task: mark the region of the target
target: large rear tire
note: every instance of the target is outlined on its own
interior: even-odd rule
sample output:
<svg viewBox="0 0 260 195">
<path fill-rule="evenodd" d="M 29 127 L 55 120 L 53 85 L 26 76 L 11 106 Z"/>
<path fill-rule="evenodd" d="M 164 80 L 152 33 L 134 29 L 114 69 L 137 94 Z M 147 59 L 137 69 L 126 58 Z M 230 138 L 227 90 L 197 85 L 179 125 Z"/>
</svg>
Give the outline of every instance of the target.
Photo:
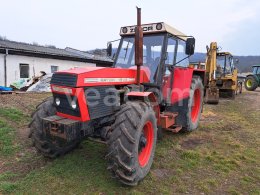
<svg viewBox="0 0 260 195">
<path fill-rule="evenodd" d="M 47 98 L 44 102 L 37 106 L 37 110 L 32 114 L 32 120 L 29 126 L 30 128 L 30 133 L 29 137 L 31 137 L 34 145 L 38 151 L 46 157 L 53 158 L 63 155 L 68 152 L 70 151 L 77 146 L 79 142 L 78 140 L 68 143 L 61 145 L 60 145 L 49 140 L 45 135 L 42 128 L 42 118 L 48 117 L 56 114 L 56 109 L 54 105 L 53 104 L 53 97 L 49 97 L 51 98 Z"/>
<path fill-rule="evenodd" d="M 194 76 L 192 79 L 192 83 L 190 89 L 190 94 L 188 102 L 187 122 L 187 124 L 184 128 L 185 131 L 191 131 L 195 130 L 198 126 L 202 111 L 203 104 L 204 90 L 204 86 L 203 86 L 201 78 L 197 76 Z"/>
<path fill-rule="evenodd" d="M 147 175 L 150 170 L 153 161 L 157 138 L 157 126 L 155 114 L 151 106 L 143 102 L 127 102 L 116 115 L 116 119 L 114 124 L 112 127 L 112 132 L 109 136 L 108 145 L 109 146 L 107 158 L 109 162 L 108 168 L 117 179 L 124 184 L 132 186 L 137 184 Z"/>
<path fill-rule="evenodd" d="M 253 76 L 248 76 L 245 81 L 245 86 L 246 90 L 251 91 L 253 91 L 257 88 L 258 84 L 256 80 Z"/>
</svg>

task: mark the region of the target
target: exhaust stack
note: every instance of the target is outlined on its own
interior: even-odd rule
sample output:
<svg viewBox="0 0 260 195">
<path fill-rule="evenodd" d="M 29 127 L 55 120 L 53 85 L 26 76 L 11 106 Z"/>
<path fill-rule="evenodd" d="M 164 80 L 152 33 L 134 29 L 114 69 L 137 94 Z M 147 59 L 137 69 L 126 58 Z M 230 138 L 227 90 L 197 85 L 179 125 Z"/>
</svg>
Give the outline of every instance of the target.
<svg viewBox="0 0 260 195">
<path fill-rule="evenodd" d="M 141 25 L 141 8 L 138 8 L 137 6 L 137 26 L 135 30 L 135 63 L 137 67 L 137 84 L 140 85 L 140 68 L 143 64 L 143 31 Z"/>
</svg>

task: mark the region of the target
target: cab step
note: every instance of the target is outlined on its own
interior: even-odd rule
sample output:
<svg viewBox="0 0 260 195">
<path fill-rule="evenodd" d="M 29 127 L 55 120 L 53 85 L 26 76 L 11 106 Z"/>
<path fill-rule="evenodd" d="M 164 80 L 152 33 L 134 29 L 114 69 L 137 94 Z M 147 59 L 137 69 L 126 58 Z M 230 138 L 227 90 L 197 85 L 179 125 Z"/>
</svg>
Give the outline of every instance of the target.
<svg viewBox="0 0 260 195">
<path fill-rule="evenodd" d="M 175 119 L 178 115 L 178 113 L 170 112 L 162 112 L 160 115 L 160 124 L 163 129 L 166 129 L 174 125 L 175 123 Z"/>
<path fill-rule="evenodd" d="M 174 133 L 178 133 L 182 128 L 183 127 L 178 125 L 175 125 L 171 126 L 171 127 L 166 129 L 166 130 Z"/>
</svg>

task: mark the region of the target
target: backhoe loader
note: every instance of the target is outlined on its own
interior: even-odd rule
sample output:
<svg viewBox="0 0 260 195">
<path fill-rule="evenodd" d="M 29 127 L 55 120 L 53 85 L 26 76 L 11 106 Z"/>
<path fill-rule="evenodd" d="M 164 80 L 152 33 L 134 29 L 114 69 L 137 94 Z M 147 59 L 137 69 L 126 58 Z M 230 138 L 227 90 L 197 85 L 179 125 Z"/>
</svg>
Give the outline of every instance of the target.
<svg viewBox="0 0 260 195">
<path fill-rule="evenodd" d="M 206 74 L 205 103 L 218 104 L 220 95 L 222 97 L 228 97 L 234 99 L 237 93 L 242 93 L 242 83 L 239 81 L 237 76 L 238 72 L 234 65 L 234 59 L 231 53 L 227 52 L 218 52 L 217 42 L 212 42 L 209 47 L 207 46 L 206 70 Z"/>
</svg>

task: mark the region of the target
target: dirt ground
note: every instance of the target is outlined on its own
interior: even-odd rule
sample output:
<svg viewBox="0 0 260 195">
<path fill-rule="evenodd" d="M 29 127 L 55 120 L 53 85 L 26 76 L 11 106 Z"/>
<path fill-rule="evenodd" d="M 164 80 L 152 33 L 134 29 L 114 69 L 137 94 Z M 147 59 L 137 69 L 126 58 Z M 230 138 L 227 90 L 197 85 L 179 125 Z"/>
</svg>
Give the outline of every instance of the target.
<svg viewBox="0 0 260 195">
<path fill-rule="evenodd" d="M 150 173 L 143 182 L 133 188 L 124 187 L 110 177 L 106 170 L 106 162 L 104 158 L 107 149 L 102 145 L 87 141 L 83 142 L 79 148 L 65 156 L 55 160 L 47 159 L 38 154 L 28 137 L 29 131 L 27 126 L 30 121 L 30 114 L 34 111 L 36 106 L 51 94 L 26 94 L 0 95 L 0 120 L 14 131 L 13 135 L 8 136 L 16 147 L 9 153 L 0 153 L 0 193 L 9 194 L 113 194 L 219 194 L 260 194 L 260 112 L 260 88 L 253 92 L 244 92 L 237 96 L 235 100 L 221 99 L 220 105 L 205 105 L 204 110 L 198 130 L 189 134 L 180 133 L 176 134 L 164 132 L 164 139 L 157 144 L 156 156 Z"/>
</svg>

